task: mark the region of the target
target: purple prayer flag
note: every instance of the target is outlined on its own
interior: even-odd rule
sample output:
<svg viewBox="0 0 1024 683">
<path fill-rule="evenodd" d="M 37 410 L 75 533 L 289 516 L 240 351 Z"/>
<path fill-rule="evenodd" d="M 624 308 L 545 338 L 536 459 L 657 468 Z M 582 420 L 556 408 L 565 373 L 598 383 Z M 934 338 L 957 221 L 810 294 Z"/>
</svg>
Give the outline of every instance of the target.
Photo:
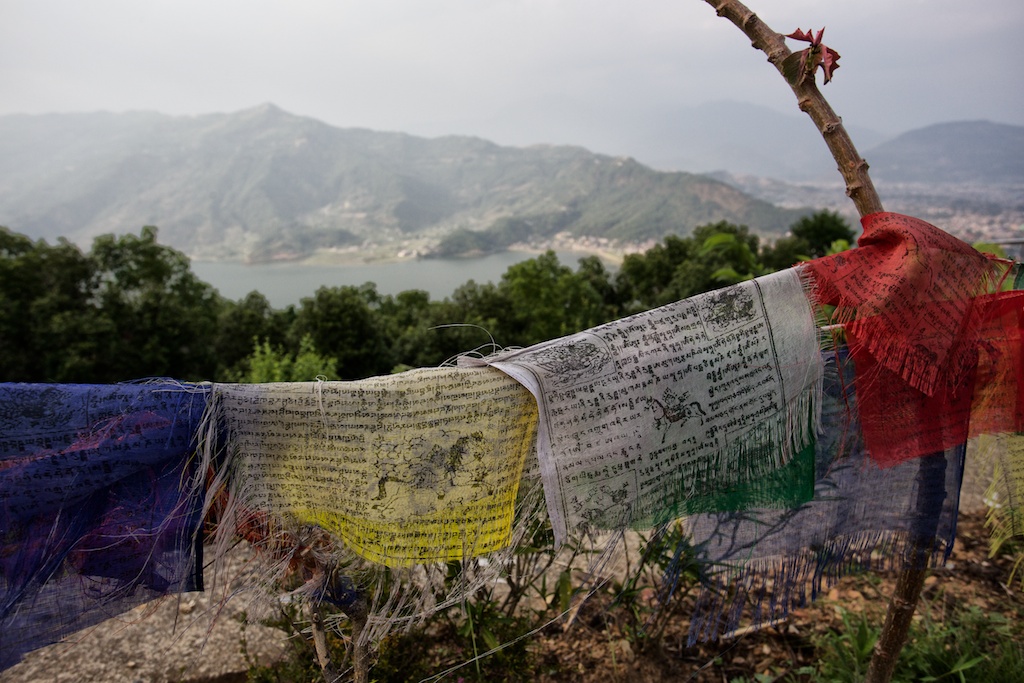
<svg viewBox="0 0 1024 683">
<path fill-rule="evenodd" d="M 0 384 L 0 671 L 16 663 L 23 654 L 165 594 L 202 590 L 201 543 L 202 473 L 194 456 L 195 436 L 205 410 L 207 389 L 182 383 L 157 381 L 142 384 L 102 385 Z"/>
<path fill-rule="evenodd" d="M 865 448 L 859 422 L 852 361 L 843 353 L 826 364 L 822 424 L 816 448 L 816 491 L 812 501 L 791 509 L 764 509 L 696 515 L 686 520 L 697 562 L 702 568 L 702 588 L 691 622 L 690 641 L 708 640 L 737 627 L 747 606 L 750 619 L 756 624 L 786 617 L 791 607 L 803 605 L 836 580 L 855 571 L 897 566 L 913 557 L 914 564 L 935 566 L 946 561 L 954 543 L 960 488 L 963 476 L 965 444 L 887 468 L 880 467 Z M 670 587 L 675 579 L 670 571 L 665 584 Z"/>
</svg>

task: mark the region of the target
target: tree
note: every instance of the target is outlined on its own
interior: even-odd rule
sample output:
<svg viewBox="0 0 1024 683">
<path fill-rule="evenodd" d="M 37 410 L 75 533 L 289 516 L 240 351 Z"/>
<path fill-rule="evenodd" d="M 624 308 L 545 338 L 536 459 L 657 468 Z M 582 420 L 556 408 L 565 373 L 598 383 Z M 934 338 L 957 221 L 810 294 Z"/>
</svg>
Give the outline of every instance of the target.
<svg viewBox="0 0 1024 683">
<path fill-rule="evenodd" d="M 704 262 L 719 266 L 709 274 L 711 279 L 721 285 L 734 284 L 767 273 L 764 267 L 758 260 L 758 236 L 749 234 L 747 226 L 736 226 L 723 222 L 700 228 L 695 232 L 695 239 L 699 240 L 703 237 L 697 256 Z"/>
<path fill-rule="evenodd" d="M 602 322 L 612 320 L 622 315 L 621 299 L 610 274 L 604 263 L 598 256 L 591 255 L 578 259 L 577 276 L 599 295 L 603 302 L 603 309 Z"/>
<path fill-rule="evenodd" d="M 325 357 L 316 352 L 311 337 L 307 335 L 300 341 L 298 353 L 290 355 L 282 347 L 272 347 L 269 341 L 265 339 L 261 342 L 257 339 L 253 340 L 252 354 L 243 363 L 245 370 L 234 379 L 239 382 L 250 383 L 311 381 L 321 376 L 329 380 L 338 378 L 334 359 Z"/>
<path fill-rule="evenodd" d="M 4 381 L 86 381 L 91 379 L 90 369 L 94 358 L 104 350 L 96 338 L 95 313 L 92 298 L 96 266 L 80 249 L 63 238 L 53 247 L 42 240 L 37 242 L 0 226 L 0 328 L 0 378 Z"/>
<path fill-rule="evenodd" d="M 389 341 L 381 317 L 378 312 L 380 297 L 372 283 L 360 287 L 348 286 L 319 288 L 313 297 L 305 298 L 301 301 L 291 332 L 294 340 L 310 336 L 317 352 L 336 361 L 339 376 L 343 379 L 357 379 L 388 373 L 394 364 Z"/>
<path fill-rule="evenodd" d="M 432 367 L 441 365 L 459 355 L 488 345 L 491 339 L 489 330 L 476 307 L 477 301 L 461 305 L 450 300 L 431 301 L 428 292 L 421 290 L 407 290 L 396 295 L 382 298 L 379 312 L 391 343 L 395 364 L 392 371 L 418 367 Z M 476 283 L 468 283 L 460 288 L 464 298 Z"/>
<path fill-rule="evenodd" d="M 631 313 L 665 304 L 676 299 L 671 287 L 673 279 L 678 269 L 684 264 L 693 262 L 697 249 L 693 239 L 669 235 L 664 240 L 664 244 L 656 244 L 644 253 L 626 255 L 616 277 L 615 283 L 621 303 L 623 313 Z"/>
<path fill-rule="evenodd" d="M 104 347 L 92 370 L 94 381 L 110 382 L 151 376 L 161 376 L 198 380 L 209 379 L 216 372 L 217 360 L 213 350 L 219 313 L 222 301 L 213 288 L 191 272 L 189 260 L 183 253 L 157 243 L 157 228 L 146 225 L 138 235 L 104 235 L 95 239 L 90 254 L 95 264 L 97 280 L 93 296 L 99 309 L 95 331 Z"/>
<path fill-rule="evenodd" d="M 829 148 L 845 181 L 847 194 L 854 203 L 861 217 L 884 210 L 883 205 L 868 173 L 868 164 L 860 156 L 839 118 L 817 88 L 813 77 L 820 62 L 829 78 L 839 56 L 821 44 L 821 31 L 815 37 L 804 34 L 798 36 L 802 41 L 810 39 L 811 47 L 797 54 L 792 53 L 786 45 L 781 34 L 774 31 L 738 0 L 706 0 L 718 14 L 734 23 L 751 41 L 753 46 L 766 54 L 769 60 L 786 79 L 793 91 L 800 108 L 810 116 Z M 906 640 L 911 620 L 922 590 L 926 573 L 924 560 L 932 550 L 926 539 L 913 539 L 888 608 L 883 630 L 876 644 L 866 680 L 876 683 L 885 683 L 891 679 L 896 660 Z M 921 470 L 919 513 L 927 516 L 935 514 L 934 503 L 929 503 L 925 491 L 935 486 L 941 486 L 941 475 Z M 851 234 L 848 238 L 833 238 L 833 242 L 853 239 Z"/>
<path fill-rule="evenodd" d="M 765 273 L 765 268 L 758 258 L 759 238 L 744 226 L 721 221 L 696 227 L 690 237 L 668 236 L 662 245 L 656 245 L 643 254 L 626 255 L 616 279 L 621 313 L 628 313 L 663 305 Z"/>
<path fill-rule="evenodd" d="M 786 269 L 802 261 L 809 260 L 811 249 L 806 239 L 792 236 L 785 236 L 776 240 L 774 244 L 763 247 L 759 258 L 766 268 L 775 271 Z"/>
<path fill-rule="evenodd" d="M 808 246 L 808 255 L 812 258 L 819 258 L 826 255 L 834 242 L 841 240 L 851 243 L 855 237 L 855 233 L 844 218 L 836 212 L 825 209 L 800 219 L 791 228 L 790 232 L 794 238 L 805 240 Z"/>
<path fill-rule="evenodd" d="M 275 348 L 284 346 L 287 341 L 287 334 L 295 316 L 294 306 L 282 311 L 275 311 L 263 294 L 253 291 L 237 302 L 225 301 L 222 306 L 218 318 L 214 347 L 218 363 L 218 376 L 231 376 L 240 372 L 240 366 L 253 351 L 252 340 L 264 340 Z"/>
<path fill-rule="evenodd" d="M 589 279 L 593 270 L 579 277 L 568 267 L 561 264 L 553 250 L 542 255 L 510 266 L 502 277 L 498 290 L 507 298 L 510 307 L 504 319 L 507 323 L 507 339 L 498 340 L 505 344 L 528 345 L 573 333 L 604 322 L 604 300 Z"/>
</svg>

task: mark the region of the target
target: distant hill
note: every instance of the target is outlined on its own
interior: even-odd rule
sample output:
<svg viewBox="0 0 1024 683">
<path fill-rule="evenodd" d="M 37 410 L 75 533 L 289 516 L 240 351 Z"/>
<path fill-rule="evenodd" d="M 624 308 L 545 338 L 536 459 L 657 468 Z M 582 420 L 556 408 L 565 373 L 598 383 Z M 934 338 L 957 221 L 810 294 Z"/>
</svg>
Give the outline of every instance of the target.
<svg viewBox="0 0 1024 683">
<path fill-rule="evenodd" d="M 809 117 L 796 110 L 790 115 L 769 108 L 745 103 L 722 101 L 685 108 L 666 108 L 652 114 L 650 126 L 633 128 L 637 137 L 635 156 L 659 169 L 678 169 L 702 173 L 719 171 L 801 182 L 828 182 L 838 177 L 835 161 Z M 885 139 L 884 135 L 875 131 L 850 125 L 848 130 L 858 146 L 873 146 Z"/>
<path fill-rule="evenodd" d="M 550 97 L 543 104 L 527 102 L 503 111 L 499 117 L 487 121 L 489 129 L 505 131 L 503 139 L 517 145 L 531 142 L 530 131 L 544 129 L 557 141 L 569 141 L 600 152 L 616 155 L 628 155 L 658 170 L 677 170 L 699 173 L 726 171 L 733 174 L 766 177 L 793 182 L 828 182 L 837 177 L 835 162 L 811 120 L 794 106 L 787 112 L 745 102 L 719 101 L 693 106 L 623 102 L 598 111 L 583 107 L 568 98 L 558 102 L 563 122 L 549 120 Z M 862 149 L 874 146 L 886 139 L 888 135 L 847 122 L 847 126 L 857 145 Z"/>
<path fill-rule="evenodd" d="M 39 237 L 65 236 L 82 243 L 101 233 L 134 231 L 146 223 L 159 226 L 161 241 L 203 258 L 282 259 L 305 257 L 318 249 L 403 241 L 414 236 L 434 245 L 458 229 L 476 231 L 517 220 L 515 235 L 554 230 L 633 241 L 687 233 L 699 225 L 721 220 L 745 224 L 760 232 L 783 232 L 804 210 L 782 209 L 750 197 L 724 183 L 691 173 L 654 171 L 630 158 L 615 158 L 568 146 L 503 147 L 472 137 L 419 138 L 404 134 L 337 128 L 266 105 L 234 113 L 177 118 L 151 113 L 110 114 L 106 113 L 0 117 L 0 224 Z"/>
<path fill-rule="evenodd" d="M 996 184 L 1024 183 L 1024 127 L 983 121 L 965 121 L 937 124 L 907 132 L 862 153 L 870 164 L 872 176 L 882 180 L 901 182 L 927 182 Z"/>
</svg>

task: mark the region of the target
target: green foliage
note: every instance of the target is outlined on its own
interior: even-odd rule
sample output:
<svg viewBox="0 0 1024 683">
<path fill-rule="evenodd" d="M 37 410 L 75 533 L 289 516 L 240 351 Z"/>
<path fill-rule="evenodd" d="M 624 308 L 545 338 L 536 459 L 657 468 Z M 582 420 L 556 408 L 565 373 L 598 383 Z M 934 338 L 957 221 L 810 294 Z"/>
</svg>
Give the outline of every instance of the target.
<svg viewBox="0 0 1024 683">
<path fill-rule="evenodd" d="M 920 681 L 984 681 L 988 683 L 1018 681 L 1024 662 L 1024 646 L 1021 639 L 1024 634 L 1019 624 L 1010 621 L 1000 614 L 986 614 L 974 606 L 954 611 L 941 621 L 928 616 L 912 625 L 907 643 L 901 653 L 892 680 L 896 683 L 912 683 Z M 815 643 L 820 661 L 813 675 L 814 680 L 860 682 L 867 670 L 879 631 L 864 615 L 855 616 L 844 611 L 842 633 L 829 632 L 817 637 Z"/>
<path fill-rule="evenodd" d="M 782 270 L 803 261 L 810 260 L 811 246 L 806 239 L 792 236 L 778 238 L 773 245 L 763 248 L 761 254 L 761 260 L 765 267 L 772 270 Z"/>
<path fill-rule="evenodd" d="M 838 240 L 843 240 L 848 244 L 854 242 L 855 234 L 845 219 L 836 212 L 828 210 L 821 210 L 811 215 L 801 218 L 791 227 L 790 232 L 793 237 L 805 240 L 808 246 L 808 255 L 812 258 L 818 258 L 828 254 L 831 246 Z"/>
<path fill-rule="evenodd" d="M 440 365 L 461 353 L 527 345 L 563 336 L 633 313 L 786 267 L 823 244 L 825 250 L 849 246 L 835 235 L 852 236 L 837 215 L 826 212 L 796 224 L 793 235 L 764 249 L 746 227 L 722 221 L 697 227 L 689 237 L 670 236 L 644 253 L 627 255 L 614 277 L 597 257 L 581 258 L 575 271 L 549 252 L 510 267 L 497 284 L 467 282 L 442 301 L 432 301 L 426 292 L 413 290 L 383 297 L 371 282 L 360 287 L 323 287 L 295 307 L 273 310 L 265 296 L 255 291 L 238 301 L 226 301 L 193 274 L 186 256 L 157 242 L 156 228 L 144 227 L 139 235 L 99 236 L 88 254 L 63 239 L 51 246 L 0 227 L 0 286 L 5 295 L 0 302 L 0 381 L 109 382 L 151 376 L 222 380 L 293 377 L 305 380 L 319 373 L 352 380 L 399 369 Z M 572 207 L 524 218 L 501 218 L 486 233 L 500 245 L 558 231 L 581 218 Z"/>
<path fill-rule="evenodd" d="M 748 227 L 721 221 L 696 228 L 690 237 L 683 238 L 671 236 L 642 254 L 632 254 L 625 257 L 615 281 L 622 313 L 634 312 L 662 305 L 767 273 L 772 270 L 761 261 L 758 236 L 750 234 Z"/>
<path fill-rule="evenodd" d="M 733 284 L 753 278 L 767 273 L 766 269 L 759 263 L 756 252 L 751 247 L 748 241 L 735 233 L 725 232 L 716 232 L 705 239 L 697 255 L 702 259 L 724 260 L 726 264 L 720 267 L 711 273 L 711 278 L 723 284 Z"/>
<path fill-rule="evenodd" d="M 98 285 L 93 294 L 103 314 L 104 329 L 100 333 L 107 352 L 94 369 L 101 381 L 113 381 L 153 375 L 195 380 L 207 378 L 213 374 L 217 362 L 211 342 L 216 333 L 219 298 L 214 290 L 191 272 L 188 257 L 175 250 L 157 243 L 157 228 L 146 226 L 139 235 L 99 236 L 93 243 L 91 255 L 97 266 Z"/>
<path fill-rule="evenodd" d="M 4 293 L 0 316 L 0 380 L 14 381 L 113 382 L 150 376 L 166 376 L 181 379 L 206 379 L 213 375 L 218 364 L 213 345 L 221 301 L 214 290 L 191 272 L 187 256 L 157 243 L 157 229 L 145 226 L 139 235 L 105 235 L 95 239 L 91 252 L 86 255 L 64 239 L 52 247 L 0 228 L 0 288 Z"/>
<path fill-rule="evenodd" d="M 977 251 L 1001 258 L 1007 258 L 1007 254 L 1005 248 L 1001 245 L 993 243 L 983 242 L 977 242 L 972 245 Z"/>
<path fill-rule="evenodd" d="M 246 370 L 236 377 L 236 381 L 246 383 L 311 381 L 319 377 L 327 379 L 338 379 L 335 359 L 324 357 L 317 353 L 311 337 L 307 335 L 301 339 L 297 354 L 291 356 L 280 347 L 272 348 L 269 341 L 265 339 L 261 342 L 257 339 L 253 340 L 253 352 L 243 363 Z"/>
<path fill-rule="evenodd" d="M 687 598 L 691 589 L 699 585 L 700 576 L 694 553 L 688 542 L 682 523 L 677 521 L 653 532 L 650 537 L 640 536 L 641 544 L 638 563 L 635 567 L 629 565 L 631 558 L 627 556 L 626 582 L 613 582 L 614 606 L 621 608 L 622 616 L 621 630 L 640 652 L 652 647 L 659 648 L 666 628 L 689 610 Z"/>
<path fill-rule="evenodd" d="M 665 238 L 664 244 L 657 244 L 643 254 L 630 254 L 625 256 L 616 277 L 616 286 L 623 304 L 630 312 L 662 305 L 674 300 L 674 293 L 670 288 L 677 269 L 695 266 L 696 246 L 693 239 L 670 236 Z"/>
<path fill-rule="evenodd" d="M 317 352 L 336 360 L 338 373 L 342 379 L 350 380 L 388 373 L 395 364 L 379 310 L 380 298 L 372 282 L 362 286 L 322 287 L 311 297 L 301 301 L 292 330 L 292 336 L 301 339 L 309 335 Z"/>
<path fill-rule="evenodd" d="M 36 242 L 0 226 L 0 372 L 0 381 L 81 381 L 102 349 L 94 334 L 105 329 L 106 323 L 96 319 L 93 297 L 97 276 L 95 262 L 63 238 L 53 247 L 42 241 Z"/>
<path fill-rule="evenodd" d="M 282 347 L 286 342 L 288 330 L 295 316 L 294 307 L 276 312 L 263 294 L 253 291 L 237 302 L 225 301 L 221 307 L 214 344 L 218 362 L 218 378 L 235 378 L 245 372 L 243 365 L 253 351 L 253 340 L 264 340 L 272 347 Z"/>
<path fill-rule="evenodd" d="M 581 278 L 568 267 L 561 265 L 554 251 L 549 251 L 541 256 L 510 266 L 502 278 L 497 290 L 509 302 L 502 321 L 502 340 L 504 344 L 528 345 L 583 330 L 606 321 L 608 314 L 600 291 L 602 274 L 589 267 Z"/>
<path fill-rule="evenodd" d="M 831 243 L 825 255 L 831 255 L 851 249 L 851 243 L 845 239 L 837 239 Z"/>
</svg>

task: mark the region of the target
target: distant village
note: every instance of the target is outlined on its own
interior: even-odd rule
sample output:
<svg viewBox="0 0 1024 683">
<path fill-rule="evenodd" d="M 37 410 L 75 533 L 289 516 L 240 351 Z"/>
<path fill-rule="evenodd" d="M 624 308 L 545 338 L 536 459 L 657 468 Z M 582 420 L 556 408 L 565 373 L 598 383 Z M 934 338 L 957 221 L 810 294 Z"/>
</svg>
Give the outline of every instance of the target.
<svg viewBox="0 0 1024 683">
<path fill-rule="evenodd" d="M 1018 183 L 1008 183 L 1003 185 L 962 183 L 896 183 L 875 180 L 875 184 L 887 210 L 914 216 L 925 220 L 970 243 L 986 242 L 1003 244 L 1009 256 L 1021 259 L 1024 251 L 1024 237 L 1024 188 Z M 839 182 L 791 184 L 750 176 L 729 176 L 728 182 L 751 195 L 783 207 L 793 208 L 807 206 L 830 209 L 846 217 L 854 227 L 859 221 L 853 206 Z"/>
</svg>

